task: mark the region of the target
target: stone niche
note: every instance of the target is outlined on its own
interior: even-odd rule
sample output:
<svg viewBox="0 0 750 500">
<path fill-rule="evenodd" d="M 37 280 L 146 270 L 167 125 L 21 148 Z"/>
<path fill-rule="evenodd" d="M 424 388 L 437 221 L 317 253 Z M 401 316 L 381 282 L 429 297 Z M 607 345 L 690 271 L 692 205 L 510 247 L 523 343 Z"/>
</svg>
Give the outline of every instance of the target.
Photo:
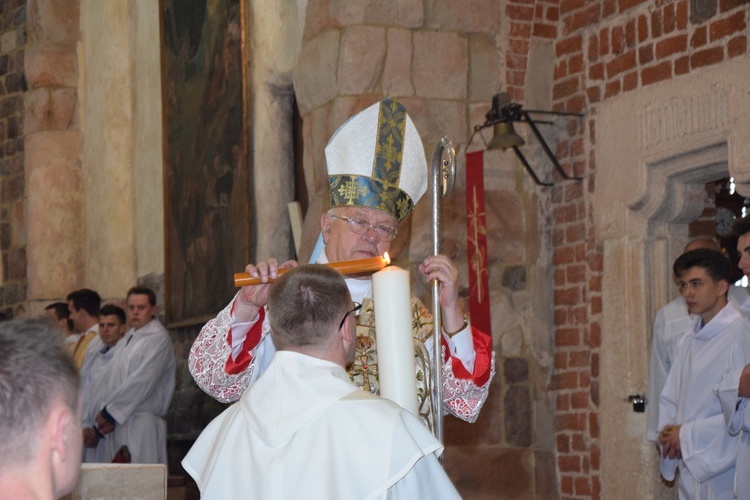
<svg viewBox="0 0 750 500">
<path fill-rule="evenodd" d="M 597 145 L 597 177 L 593 200 L 596 229 L 604 248 L 602 343 L 601 354 L 601 472 L 603 497 L 629 492 L 633 498 L 654 498 L 665 494 L 658 472 L 658 455 L 652 443 L 645 441 L 646 413 L 635 413 L 627 399 L 628 394 L 647 394 L 651 322 L 658 309 L 677 295 L 671 279 L 671 265 L 688 240 L 688 224 L 699 217 L 704 208 L 705 184 L 727 176 L 733 176 L 739 193 L 750 195 L 750 150 L 747 94 L 750 90 L 750 60 L 739 58 L 734 61 L 702 70 L 607 101 L 599 107 L 598 129 L 605 131 Z"/>
</svg>

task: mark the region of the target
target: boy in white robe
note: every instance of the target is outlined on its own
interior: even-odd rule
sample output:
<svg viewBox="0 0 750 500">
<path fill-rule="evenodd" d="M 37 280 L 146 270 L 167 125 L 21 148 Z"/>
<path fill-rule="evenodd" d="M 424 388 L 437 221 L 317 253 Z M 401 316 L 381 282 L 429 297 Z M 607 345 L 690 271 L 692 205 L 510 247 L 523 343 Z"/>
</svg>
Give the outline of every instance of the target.
<svg viewBox="0 0 750 500">
<path fill-rule="evenodd" d="M 90 345 L 81 369 L 82 389 L 82 403 L 83 413 L 82 417 L 84 448 L 83 453 L 83 463 L 110 463 L 114 457 L 107 454 L 103 435 L 96 425 L 95 419 L 97 414 L 102 407 L 108 395 L 108 376 L 109 364 L 114 357 L 118 343 L 124 336 L 126 329 L 126 316 L 123 309 L 114 305 L 106 305 L 100 310 L 99 323 L 99 337 L 95 338 Z"/>
<path fill-rule="evenodd" d="M 731 347 L 741 335 L 746 333 L 746 322 L 737 302 L 727 299 L 730 273 L 728 259 L 720 252 L 704 249 L 699 249 L 685 253 L 675 261 L 673 268 L 682 294 L 691 313 L 697 316 L 692 330 L 678 341 L 675 360 L 660 398 L 659 421 L 659 443 L 662 449 L 661 472 L 666 481 L 674 480 L 676 471 L 679 467 L 678 495 L 680 499 L 733 499 L 734 473 L 738 439 L 729 435 L 726 429 L 720 403 L 713 390 L 721 375 L 721 367 L 725 365 Z"/>
<path fill-rule="evenodd" d="M 356 338 L 356 316 L 362 304 L 353 303 L 344 279 L 337 271 L 321 264 L 295 267 L 283 275 L 270 287 L 268 309 L 277 350 L 264 374 L 244 393 L 239 401 L 216 418 L 202 433 L 182 463 L 199 486 L 203 499 L 259 498 L 362 499 L 409 498 L 460 498 L 437 459 L 443 447 L 415 416 L 392 402 L 360 390 L 349 379 L 345 368 L 353 360 Z"/>
</svg>

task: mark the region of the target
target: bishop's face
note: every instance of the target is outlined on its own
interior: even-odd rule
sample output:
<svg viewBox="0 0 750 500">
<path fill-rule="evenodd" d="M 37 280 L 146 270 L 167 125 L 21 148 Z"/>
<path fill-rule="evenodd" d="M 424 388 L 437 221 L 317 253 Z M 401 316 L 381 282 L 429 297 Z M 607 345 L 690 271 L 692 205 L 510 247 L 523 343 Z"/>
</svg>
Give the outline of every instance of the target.
<svg viewBox="0 0 750 500">
<path fill-rule="evenodd" d="M 326 248 L 326 254 L 329 262 L 335 262 L 376 257 L 381 256 L 390 249 L 391 241 L 381 241 L 376 232 L 372 227 L 362 234 L 357 234 L 350 229 L 348 220 L 332 217 L 326 212 L 321 219 L 321 228 Z M 397 224 L 394 218 L 380 210 L 362 207 L 337 207 L 330 212 L 336 216 L 362 220 L 373 226 L 380 226 L 395 229 Z"/>
</svg>

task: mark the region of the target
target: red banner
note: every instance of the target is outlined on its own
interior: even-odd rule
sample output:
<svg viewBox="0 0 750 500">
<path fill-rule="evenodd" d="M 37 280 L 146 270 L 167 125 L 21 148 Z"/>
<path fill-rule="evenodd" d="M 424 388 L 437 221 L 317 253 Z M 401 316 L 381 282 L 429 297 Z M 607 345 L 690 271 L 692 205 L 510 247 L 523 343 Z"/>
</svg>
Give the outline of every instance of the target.
<svg viewBox="0 0 750 500">
<path fill-rule="evenodd" d="M 489 294 L 487 262 L 487 245 L 483 165 L 484 151 L 476 151 L 466 154 L 466 192 L 467 214 L 467 248 L 469 271 L 470 299 L 470 317 L 472 326 L 490 335 L 491 331 L 490 301 Z"/>
</svg>

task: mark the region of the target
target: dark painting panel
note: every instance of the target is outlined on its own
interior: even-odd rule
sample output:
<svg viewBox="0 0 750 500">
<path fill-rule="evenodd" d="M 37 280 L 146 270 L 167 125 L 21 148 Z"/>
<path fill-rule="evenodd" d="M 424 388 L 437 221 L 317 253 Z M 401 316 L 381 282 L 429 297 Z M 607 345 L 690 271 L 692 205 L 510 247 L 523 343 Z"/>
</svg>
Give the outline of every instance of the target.
<svg viewBox="0 0 750 500">
<path fill-rule="evenodd" d="M 200 323 L 215 315 L 234 295 L 233 273 L 244 270 L 254 238 L 250 215 L 251 172 L 248 159 L 245 33 L 244 10 L 239 0 L 161 0 L 162 78 L 164 134 L 165 222 L 166 258 L 165 287 L 166 320 L 171 327 Z"/>
</svg>

